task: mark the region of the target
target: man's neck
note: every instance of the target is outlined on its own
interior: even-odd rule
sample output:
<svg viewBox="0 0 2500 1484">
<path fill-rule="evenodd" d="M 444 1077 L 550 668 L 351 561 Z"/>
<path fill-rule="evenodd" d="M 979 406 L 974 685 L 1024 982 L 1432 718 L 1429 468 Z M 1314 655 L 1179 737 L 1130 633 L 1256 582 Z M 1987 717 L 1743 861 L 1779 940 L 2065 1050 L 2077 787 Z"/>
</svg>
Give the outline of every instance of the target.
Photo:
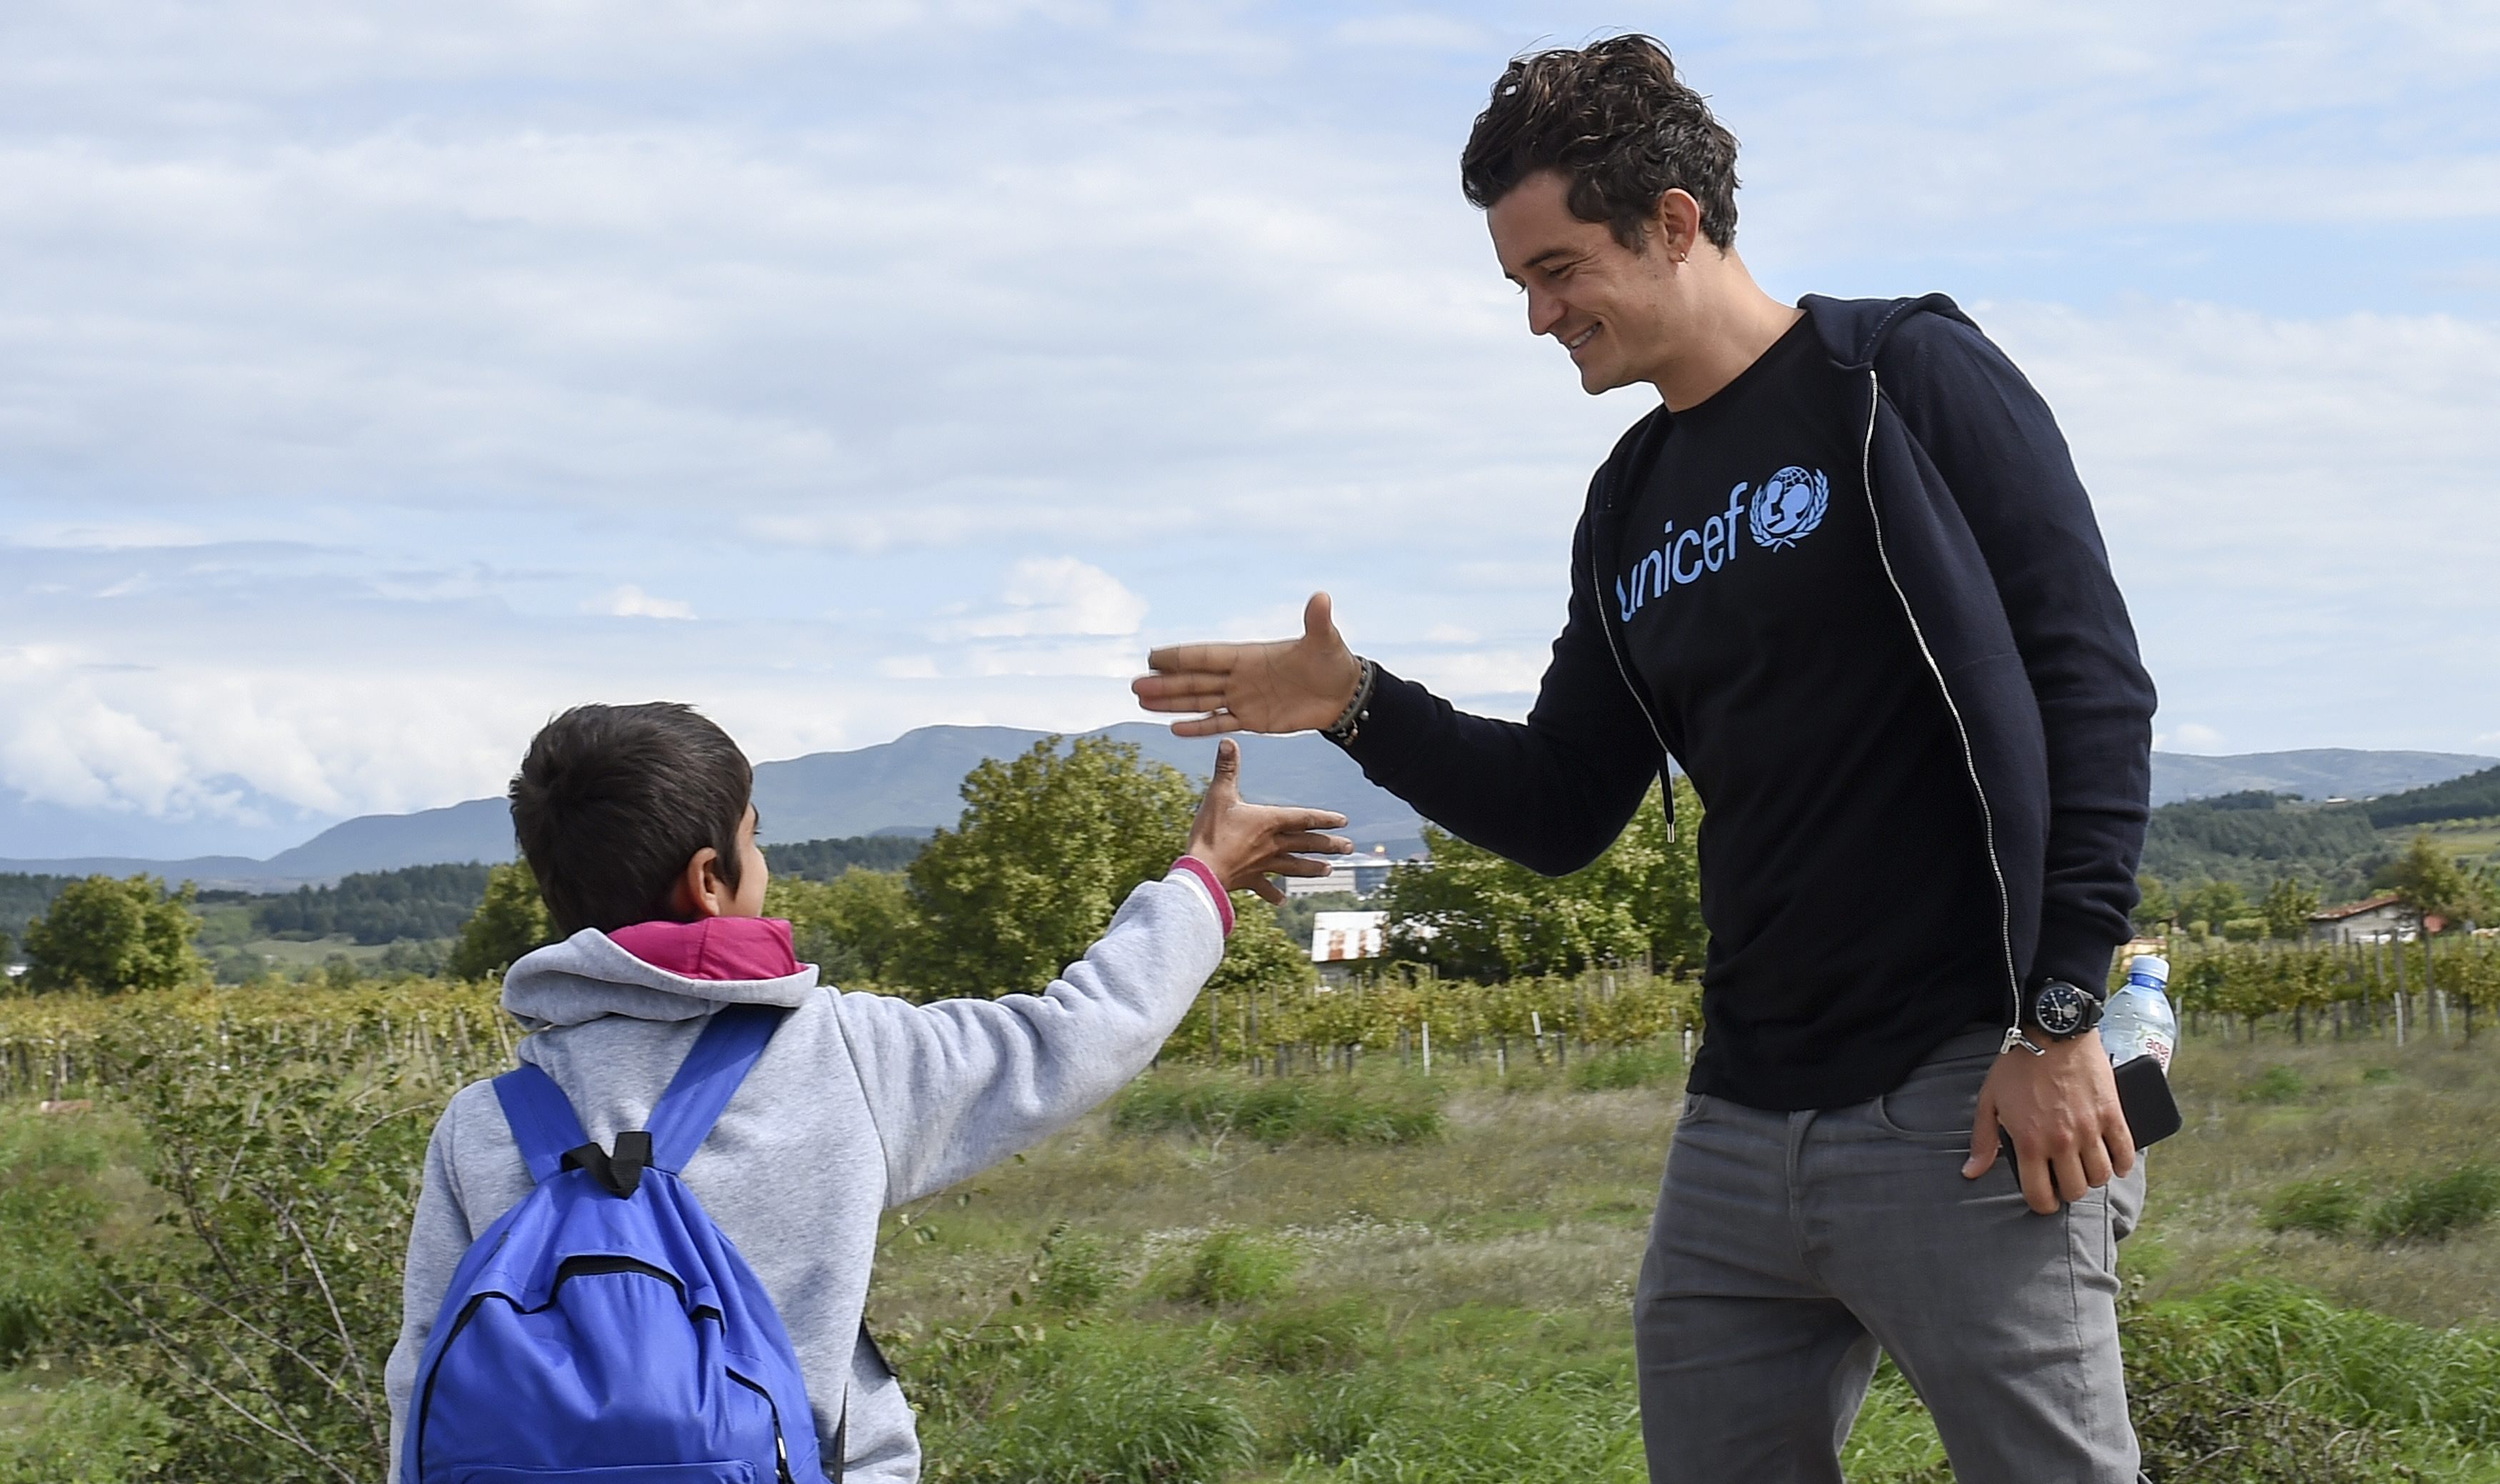
<svg viewBox="0 0 2500 1484">
<path fill-rule="evenodd" d="M 1681 412 L 1714 396 L 1762 356 L 1802 315 L 1801 310 L 1775 300 L 1760 288 L 1734 251 L 1729 250 L 1701 267 L 1691 332 L 1675 360 L 1651 380 L 1671 412 Z"/>
</svg>

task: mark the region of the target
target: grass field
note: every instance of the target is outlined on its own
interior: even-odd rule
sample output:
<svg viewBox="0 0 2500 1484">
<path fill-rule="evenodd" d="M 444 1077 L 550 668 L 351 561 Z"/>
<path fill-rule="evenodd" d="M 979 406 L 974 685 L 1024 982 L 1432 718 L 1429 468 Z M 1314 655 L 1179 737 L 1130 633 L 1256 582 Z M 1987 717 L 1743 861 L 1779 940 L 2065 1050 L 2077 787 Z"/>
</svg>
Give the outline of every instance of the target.
<svg viewBox="0 0 2500 1484">
<path fill-rule="evenodd" d="M 871 1313 L 922 1409 L 933 1480 L 1639 1480 L 1626 1308 L 1681 1082 L 1670 1055 L 1634 1051 L 1553 1071 L 1458 1069 L 1429 1084 L 1397 1071 L 1266 1080 L 1161 1073 L 1030 1155 L 889 1219 Z M 2189 1128 L 2155 1152 L 2146 1224 L 2121 1250 L 2136 1291 L 2127 1333 L 2140 1369 L 2139 1424 L 2172 1461 L 2162 1480 L 2500 1479 L 2500 1231 L 2492 1144 L 2500 1130 L 2500 1035 L 2467 1047 L 2278 1039 L 2270 1029 L 2256 1043 L 2208 1035 L 2186 1043 L 2177 1079 Z M 1 1285 L 0 1482 L 141 1478 L 162 1442 L 151 1407 L 102 1377 L 32 1367 L 51 1297 L 75 1286 L 80 1237 L 113 1245 L 150 1240 L 154 1204 L 130 1129 L 108 1111 L 66 1119 L 0 1109 L 0 1247 L 16 1259 Z M 1916 1399 L 1888 1371 L 1850 1440 L 1849 1476 L 1861 1484 L 1949 1479 Z"/>
</svg>

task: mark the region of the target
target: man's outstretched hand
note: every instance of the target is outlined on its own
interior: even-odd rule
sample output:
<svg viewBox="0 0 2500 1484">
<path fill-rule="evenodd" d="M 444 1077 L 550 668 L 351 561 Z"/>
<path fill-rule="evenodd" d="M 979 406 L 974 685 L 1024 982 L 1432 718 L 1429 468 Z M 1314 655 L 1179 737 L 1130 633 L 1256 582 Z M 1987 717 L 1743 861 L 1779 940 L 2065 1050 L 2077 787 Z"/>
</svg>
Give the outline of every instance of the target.
<svg viewBox="0 0 2500 1484">
<path fill-rule="evenodd" d="M 1332 625 L 1331 598 L 1325 592 L 1314 594 L 1305 607 L 1303 634 L 1298 639 L 1270 643 L 1184 644 L 1154 649 L 1148 656 L 1149 672 L 1131 684 L 1146 710 L 1201 713 L 1170 725 L 1177 736 L 1200 737 L 1244 730 L 1272 734 L 1320 729 L 1333 724 L 1353 697 L 1361 676 L 1360 663 Z"/>
<path fill-rule="evenodd" d="M 1327 862 L 1307 858 L 1311 854 L 1347 854 L 1353 849 L 1350 840 L 1321 832 L 1345 826 L 1344 814 L 1305 808 L 1258 806 L 1243 803 L 1238 794 L 1239 749 L 1234 741 L 1219 741 L 1214 774 L 1192 827 L 1187 852 L 1214 872 L 1228 890 L 1252 890 L 1269 903 L 1282 903 L 1285 893 L 1269 875 L 1322 876 L 1332 869 Z"/>
</svg>

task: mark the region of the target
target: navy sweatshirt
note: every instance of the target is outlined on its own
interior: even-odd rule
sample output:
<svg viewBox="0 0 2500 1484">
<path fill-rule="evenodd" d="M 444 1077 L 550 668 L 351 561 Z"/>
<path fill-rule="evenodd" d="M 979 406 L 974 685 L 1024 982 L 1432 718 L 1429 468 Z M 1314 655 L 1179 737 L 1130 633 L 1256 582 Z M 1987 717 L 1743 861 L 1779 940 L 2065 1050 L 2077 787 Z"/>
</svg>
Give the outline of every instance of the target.
<svg viewBox="0 0 2500 1484">
<path fill-rule="evenodd" d="M 2148 807 L 2153 693 L 2084 488 L 2048 407 L 2009 360 L 1943 295 L 1912 301 L 1842 301 L 1809 295 L 1802 304 L 1859 443 L 1860 474 L 1885 563 L 1965 760 L 1997 900 L 1991 906 L 2006 1022 L 2020 1020 L 2023 989 L 2050 976 L 2096 986 L 2127 930 Z M 1382 671 L 1368 719 L 1350 751 L 1369 777 L 1458 836 L 1551 874 L 1588 865 L 1614 840 L 1682 740 L 1681 717 L 1635 677 L 1607 585 L 1621 570 L 1628 523 L 1666 420 L 1662 408 L 1632 427 L 1595 477 L 1574 541 L 1568 617 L 1526 723 L 1463 714 L 1422 687 Z M 1818 1106 L 1859 1101 L 1895 1084 L 1929 1047 L 1893 1043 L 1872 1063 L 1761 1097 L 1766 1105 Z M 1906 877 L 1884 862 L 1868 862 L 1870 892 Z"/>
</svg>

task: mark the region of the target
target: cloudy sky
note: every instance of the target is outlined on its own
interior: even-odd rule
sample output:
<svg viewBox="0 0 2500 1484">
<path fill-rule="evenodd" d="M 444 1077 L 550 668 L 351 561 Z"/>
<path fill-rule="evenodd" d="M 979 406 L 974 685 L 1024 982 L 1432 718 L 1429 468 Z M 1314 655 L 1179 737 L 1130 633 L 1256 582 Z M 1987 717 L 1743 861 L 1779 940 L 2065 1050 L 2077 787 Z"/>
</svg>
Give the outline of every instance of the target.
<svg viewBox="0 0 2500 1484">
<path fill-rule="evenodd" d="M 2342 745 L 2500 752 L 2500 13 L 2486 3 L 1738 4 L 1655 8 L 1086 3 L 1082 0 L 448 0 L 384 5 L 16 0 L 0 11 L 0 855 L 277 849 L 345 814 L 438 805 L 496 791 L 535 724 L 575 701 L 678 697 L 706 706 L 760 759 L 875 742 L 932 721 L 1080 728 L 1134 716 L 1123 682 L 1155 641 L 1281 633 L 1312 587 L 1331 587 L 1356 644 L 1486 710 L 1523 710 L 1562 609 L 1566 541 L 1588 471 L 1648 394 L 1583 397 L 1560 349 L 1532 338 L 1456 183 L 1455 153 L 1499 65 L 1518 49 L 1654 29 L 1743 141 L 1740 250 L 1775 295 L 1952 292 L 2043 386 L 2076 448 L 2163 696 L 2163 745 L 2201 752 Z"/>
</svg>

